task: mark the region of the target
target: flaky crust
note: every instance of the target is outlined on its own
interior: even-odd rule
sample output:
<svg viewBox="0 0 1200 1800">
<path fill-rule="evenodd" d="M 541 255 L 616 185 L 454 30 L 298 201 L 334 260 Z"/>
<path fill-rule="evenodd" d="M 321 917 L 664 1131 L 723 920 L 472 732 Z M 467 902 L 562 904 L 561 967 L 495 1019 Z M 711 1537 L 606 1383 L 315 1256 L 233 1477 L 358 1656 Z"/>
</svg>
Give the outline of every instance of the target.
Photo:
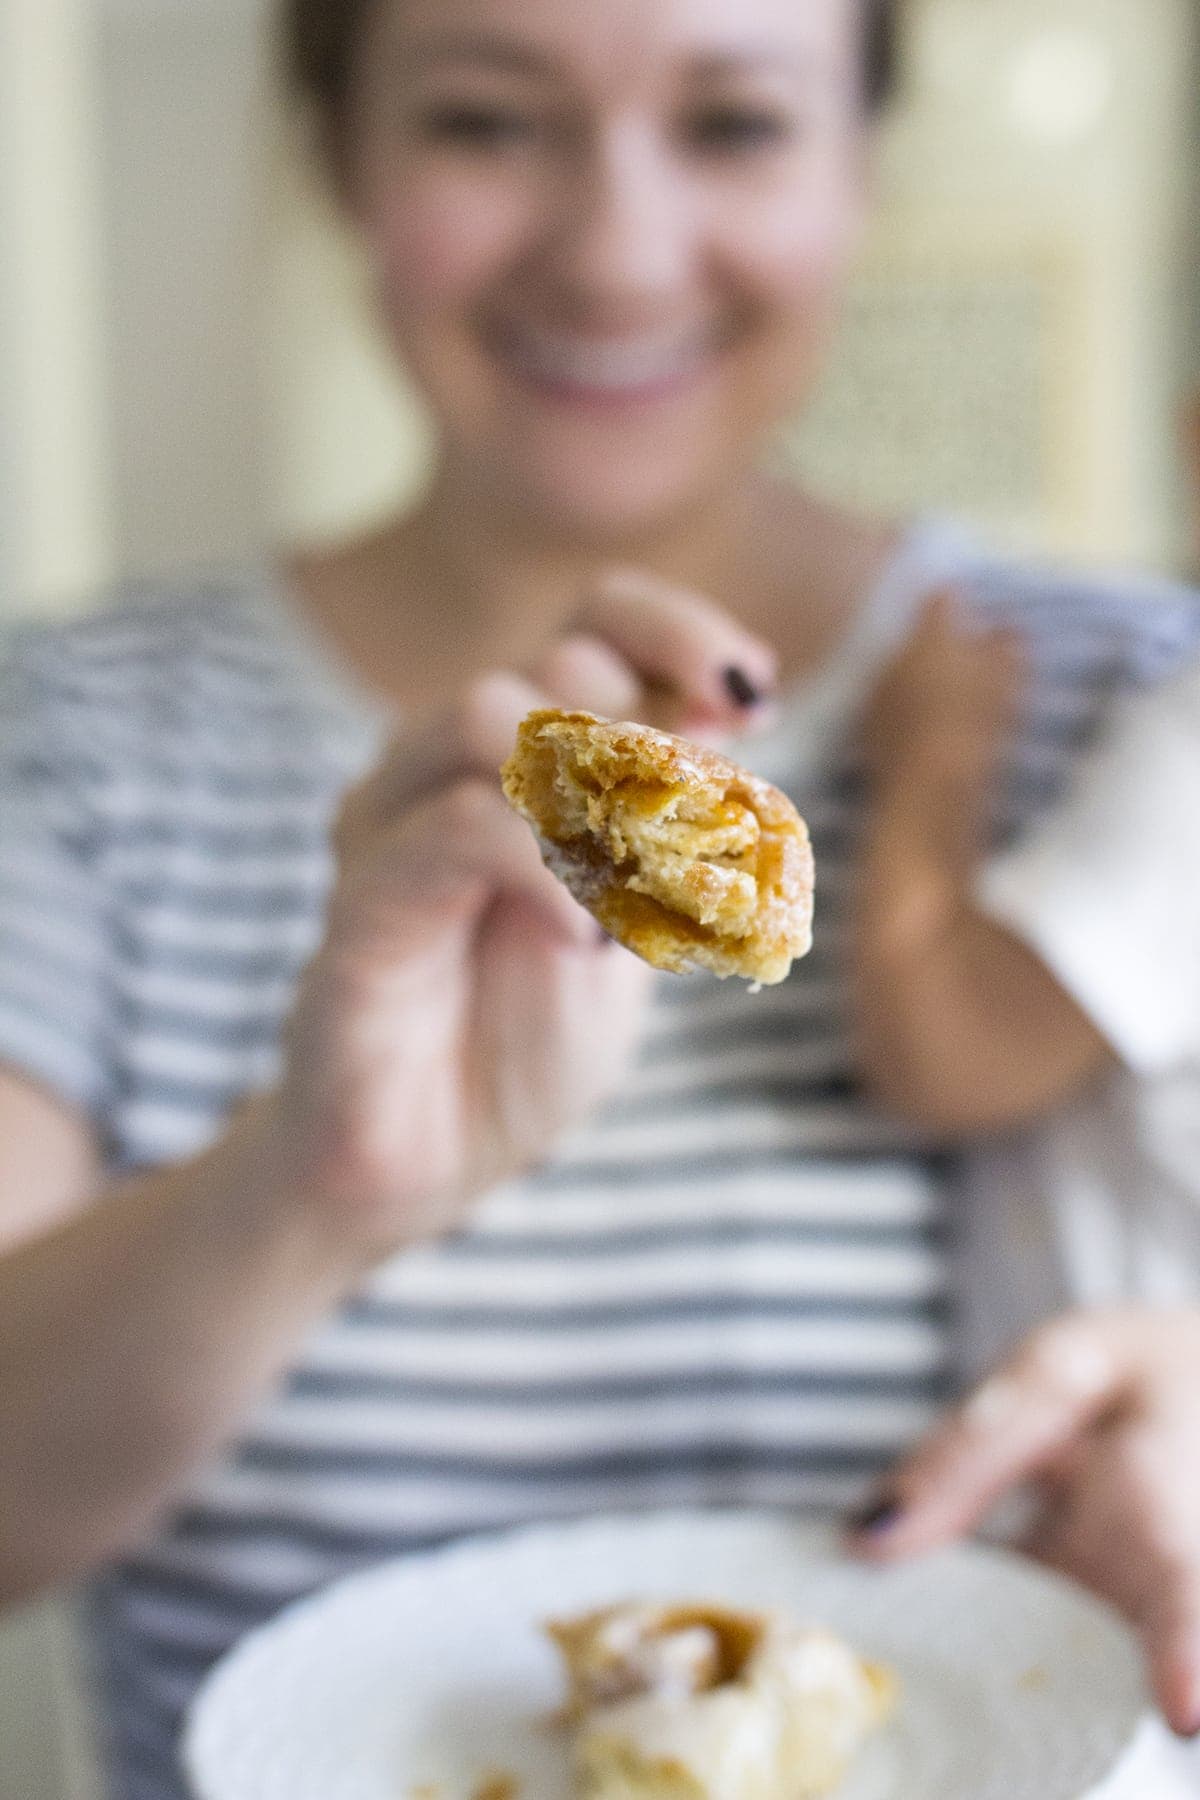
<svg viewBox="0 0 1200 1800">
<path fill-rule="evenodd" d="M 782 981 L 811 944 L 813 869 L 808 833 L 792 803 L 781 791 L 715 752 L 637 723 L 612 723 L 587 713 L 544 709 L 529 714 L 519 729 L 516 748 L 500 774 L 508 801 L 535 827 L 548 866 L 613 937 L 657 968 L 677 972 L 699 967 L 766 985 Z"/>
</svg>

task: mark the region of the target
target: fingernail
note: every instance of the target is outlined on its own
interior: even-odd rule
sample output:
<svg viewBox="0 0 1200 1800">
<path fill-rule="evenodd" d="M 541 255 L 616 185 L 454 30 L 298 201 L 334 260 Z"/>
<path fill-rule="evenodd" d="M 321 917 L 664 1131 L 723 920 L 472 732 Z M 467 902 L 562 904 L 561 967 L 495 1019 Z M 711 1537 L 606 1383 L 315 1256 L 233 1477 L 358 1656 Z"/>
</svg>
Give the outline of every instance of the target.
<svg viewBox="0 0 1200 1800">
<path fill-rule="evenodd" d="M 850 1517 L 849 1526 L 855 1534 L 867 1536 L 880 1536 L 890 1530 L 900 1520 L 902 1509 L 898 1502 L 886 1498 L 870 1504 L 864 1510 Z"/>
<path fill-rule="evenodd" d="M 761 703 L 764 697 L 763 693 L 739 666 L 731 665 L 723 671 L 723 683 L 727 692 L 737 706 L 748 709 Z"/>
</svg>

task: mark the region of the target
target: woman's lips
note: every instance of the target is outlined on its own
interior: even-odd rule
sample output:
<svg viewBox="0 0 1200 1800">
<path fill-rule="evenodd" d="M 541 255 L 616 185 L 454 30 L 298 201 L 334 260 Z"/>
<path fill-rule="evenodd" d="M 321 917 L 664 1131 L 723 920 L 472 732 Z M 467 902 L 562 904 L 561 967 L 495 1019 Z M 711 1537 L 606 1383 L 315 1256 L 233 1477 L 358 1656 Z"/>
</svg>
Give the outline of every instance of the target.
<svg viewBox="0 0 1200 1800">
<path fill-rule="evenodd" d="M 569 402 L 603 407 L 639 405 L 677 396 L 709 373 L 717 357 L 717 344 L 711 331 L 646 335 L 616 339 L 523 330 L 505 333 L 496 340 L 495 352 L 510 372 L 545 396 Z"/>
</svg>

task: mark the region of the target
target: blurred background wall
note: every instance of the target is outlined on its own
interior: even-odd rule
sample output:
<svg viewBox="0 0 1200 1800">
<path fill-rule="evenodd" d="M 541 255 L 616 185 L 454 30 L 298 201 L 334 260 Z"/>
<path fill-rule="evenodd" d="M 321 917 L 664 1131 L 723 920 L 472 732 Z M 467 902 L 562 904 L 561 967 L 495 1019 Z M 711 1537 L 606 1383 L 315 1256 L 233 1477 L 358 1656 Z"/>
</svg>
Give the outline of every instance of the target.
<svg viewBox="0 0 1200 1800">
<path fill-rule="evenodd" d="M 8 0 L 0 83 L 0 606 L 56 608 L 121 574 L 234 553 L 278 530 L 319 535 L 367 515 L 419 480 L 426 446 L 419 414 L 385 369 L 362 308 L 361 274 L 289 156 L 266 100 L 265 0 Z M 908 99 L 888 128 L 879 164 L 880 218 L 855 292 L 837 365 L 814 411 L 784 449 L 833 491 L 887 507 L 950 506 L 1006 540 L 1092 558 L 1178 565 L 1187 539 L 1175 441 L 1179 398 L 1200 370 L 1196 344 L 1197 30 L 1194 0 L 910 0 Z"/>
</svg>

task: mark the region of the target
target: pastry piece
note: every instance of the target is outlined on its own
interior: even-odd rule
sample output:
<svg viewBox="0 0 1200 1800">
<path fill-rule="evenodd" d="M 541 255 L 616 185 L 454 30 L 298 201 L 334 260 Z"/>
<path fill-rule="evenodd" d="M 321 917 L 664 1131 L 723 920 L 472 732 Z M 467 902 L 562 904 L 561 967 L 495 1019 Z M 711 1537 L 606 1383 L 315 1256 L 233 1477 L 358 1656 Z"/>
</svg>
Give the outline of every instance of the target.
<svg viewBox="0 0 1200 1800">
<path fill-rule="evenodd" d="M 865 1739 L 886 1720 L 895 1703 L 894 1681 L 886 1670 L 861 1661 L 842 1641 L 824 1630 L 799 1628 L 775 1614 L 741 1614 L 711 1606 L 623 1605 L 548 1627 L 565 1661 L 570 1688 L 567 1714 L 575 1733 L 575 1773 L 579 1800 L 811 1800 L 833 1793 Z"/>
<path fill-rule="evenodd" d="M 610 723 L 587 713 L 540 710 L 523 720 L 514 752 L 501 772 L 506 797 L 536 829 L 547 864 L 612 937 L 658 968 L 678 972 L 701 966 L 722 977 L 737 975 L 763 985 L 781 982 L 811 944 L 813 869 L 807 830 L 789 799 L 774 787 L 716 753 L 642 725 Z"/>
</svg>

